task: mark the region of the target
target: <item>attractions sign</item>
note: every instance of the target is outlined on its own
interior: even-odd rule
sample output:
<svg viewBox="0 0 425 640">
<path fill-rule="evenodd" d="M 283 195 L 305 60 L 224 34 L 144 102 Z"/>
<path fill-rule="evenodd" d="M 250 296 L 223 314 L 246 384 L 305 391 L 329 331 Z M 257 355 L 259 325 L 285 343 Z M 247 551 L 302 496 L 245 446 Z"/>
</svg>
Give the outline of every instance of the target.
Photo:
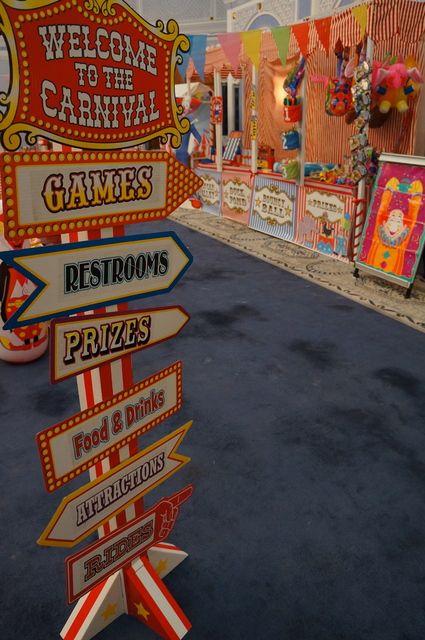
<svg viewBox="0 0 425 640">
<path fill-rule="evenodd" d="M 181 306 L 174 306 L 123 312 L 116 312 L 103 314 L 75 316 L 53 320 L 50 326 L 50 372 L 51 382 L 55 383 L 126 355 L 149 347 L 176 336 L 188 322 L 190 317 Z"/>
<path fill-rule="evenodd" d="M 4 227 L 6 237 L 13 240 L 53 235 L 75 231 L 102 228 L 165 218 L 203 184 L 198 176 L 168 153 L 160 151 L 144 152 L 127 150 L 112 152 L 28 152 L 3 154 L 1 160 L 2 188 L 5 198 L 5 216 Z"/>
<path fill-rule="evenodd" d="M 190 127 L 187 118 L 178 119 L 182 112 L 175 99 L 174 84 L 176 64 L 181 61 L 180 51 L 187 52 L 189 48 L 188 38 L 180 34 L 177 23 L 171 19 L 165 27 L 161 20 L 153 27 L 122 0 L 0 0 L 0 34 L 5 37 L 10 57 L 10 72 L 11 82 L 8 93 L 2 100 L 6 110 L 0 121 L 1 143 L 6 150 L 16 151 L 21 143 L 20 133 L 26 133 L 27 143 L 34 144 L 37 135 L 82 148 L 107 149 L 130 147 L 160 136 L 165 141 L 169 133 L 171 145 L 176 148 Z"/>
<path fill-rule="evenodd" d="M 100 461 L 108 455 L 154 427 L 178 411 L 182 405 L 182 363 L 178 361 L 137 384 L 88 409 L 38 433 L 36 437 L 47 491 L 51 492 L 70 481 Z"/>
<path fill-rule="evenodd" d="M 133 456 L 97 479 L 86 485 L 64 498 L 38 541 L 39 545 L 71 547 L 80 542 L 104 523 L 171 476 L 191 460 L 175 452 L 193 423 L 189 422 L 146 449 Z"/>
<path fill-rule="evenodd" d="M 167 538 L 173 528 L 179 513 L 179 507 L 193 494 L 193 485 L 187 485 L 184 489 L 160 501 L 151 509 L 119 530 L 101 539 L 66 559 L 67 587 L 69 604 L 86 593 L 110 575 L 118 570 L 137 556 L 147 552 L 150 547 Z"/>
<path fill-rule="evenodd" d="M 38 286 L 3 327 L 9 329 L 87 310 L 167 292 L 171 290 L 192 262 L 192 256 L 174 232 L 168 232 L 106 239 L 10 251 L 0 252 L 0 260 L 24 275 Z"/>
</svg>

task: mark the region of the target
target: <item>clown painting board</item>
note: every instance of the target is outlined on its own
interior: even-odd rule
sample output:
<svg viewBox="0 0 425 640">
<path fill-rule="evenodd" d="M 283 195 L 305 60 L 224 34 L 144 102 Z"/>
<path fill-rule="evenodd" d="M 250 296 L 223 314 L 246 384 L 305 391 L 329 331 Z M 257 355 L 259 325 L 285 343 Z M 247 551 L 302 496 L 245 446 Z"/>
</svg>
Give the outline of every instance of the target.
<svg viewBox="0 0 425 640">
<path fill-rule="evenodd" d="M 0 259 L 28 277 L 37 285 L 29 297 L 4 326 L 8 329 L 81 311 L 95 309 L 106 305 L 164 293 L 171 290 L 192 262 L 192 256 L 174 233 L 170 232 L 104 239 L 30 249 L 0 252 Z"/>
<path fill-rule="evenodd" d="M 142 152 L 134 151 L 61 153 L 53 152 L 34 152 L 3 154 L 0 165 L 3 191 L 8 195 L 5 220 L 5 235 L 12 240 L 53 235 L 75 231 L 101 228 L 165 218 L 173 211 L 202 184 L 200 179 L 189 169 L 175 160 L 173 156 L 164 152 Z"/>
<path fill-rule="evenodd" d="M 381 277 L 408 288 L 412 286 L 425 243 L 425 202 L 424 198 L 425 180 L 425 158 L 411 156 L 407 157 L 394 154 L 381 154 L 380 165 L 361 241 L 358 259 L 355 263 L 355 267 Z"/>
<path fill-rule="evenodd" d="M 180 51 L 187 51 L 189 46 L 187 36 L 180 35 L 177 23 L 171 19 L 166 25 L 160 20 L 154 28 L 142 18 L 128 5 L 114 0 L 101 2 L 34 2 L 27 0 L 16 2 L 1 0 L 0 5 L 0 33 L 5 37 L 10 55 L 11 83 L 8 94 L 1 99 L 6 111 L 0 123 L 3 148 L 16 151 L 21 143 L 20 133 L 26 133 L 28 143 L 33 144 L 37 135 L 43 135 L 52 140 L 82 148 L 107 150 L 134 146 L 162 135 L 171 134 L 171 145 L 176 148 L 189 127 L 189 120 L 180 117 L 174 93 L 174 77 Z"/>
<path fill-rule="evenodd" d="M 258 174 L 255 178 L 254 189 L 251 206 L 251 211 L 249 223 L 250 228 L 286 240 L 293 241 L 295 232 L 296 201 L 297 187 L 294 183 L 273 179 L 266 174 Z"/>
</svg>

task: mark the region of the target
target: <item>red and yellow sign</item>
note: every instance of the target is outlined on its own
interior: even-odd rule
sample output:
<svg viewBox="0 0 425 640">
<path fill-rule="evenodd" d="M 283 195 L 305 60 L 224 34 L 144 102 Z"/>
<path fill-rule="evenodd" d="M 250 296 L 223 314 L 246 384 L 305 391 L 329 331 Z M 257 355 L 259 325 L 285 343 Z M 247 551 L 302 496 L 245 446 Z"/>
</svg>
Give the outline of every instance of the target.
<svg viewBox="0 0 425 640">
<path fill-rule="evenodd" d="M 104 149 L 129 147 L 160 136 L 165 140 L 171 133 L 171 146 L 178 147 L 183 133 L 189 130 L 189 120 L 179 118 L 182 112 L 176 101 L 174 93 L 174 76 L 180 53 L 189 50 L 189 40 L 179 32 L 178 24 L 171 19 L 164 28 L 162 21 L 154 28 L 121 0 L 58 0 L 54 1 L 26 0 L 0 0 L 0 32 L 6 39 L 10 55 L 11 83 L 8 94 L 1 102 L 7 108 L 0 121 L 1 143 L 7 150 L 14 151 L 21 145 L 20 133 L 26 133 L 28 143 L 34 143 L 38 134 L 53 140 L 83 148 Z"/>
<path fill-rule="evenodd" d="M 178 361 L 135 385 L 115 395 L 109 400 L 101 402 L 57 424 L 38 433 L 36 437 L 47 491 L 51 492 L 67 483 L 103 459 L 107 456 L 153 428 L 178 411 L 182 405 L 182 363 Z"/>
<path fill-rule="evenodd" d="M 109 152 L 39 152 L 5 153 L 1 159 L 2 192 L 6 195 L 4 231 L 7 238 L 17 239 L 54 235 L 71 231 L 91 229 L 163 219 L 173 211 L 202 185 L 202 179 L 168 153 L 160 151 L 144 152 L 126 150 Z"/>
</svg>

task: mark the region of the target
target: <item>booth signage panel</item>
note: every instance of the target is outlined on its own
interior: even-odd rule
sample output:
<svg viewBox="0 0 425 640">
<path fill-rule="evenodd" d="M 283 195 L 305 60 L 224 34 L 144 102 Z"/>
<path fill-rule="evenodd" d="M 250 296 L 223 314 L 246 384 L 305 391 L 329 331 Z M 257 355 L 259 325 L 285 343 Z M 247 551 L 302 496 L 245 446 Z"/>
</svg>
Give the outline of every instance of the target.
<svg viewBox="0 0 425 640">
<path fill-rule="evenodd" d="M 170 477 L 191 460 L 175 452 L 192 424 L 190 422 L 166 436 L 151 446 L 125 461 L 105 474 L 64 498 L 38 541 L 39 545 L 70 547 L 76 545 L 103 524 Z"/>
<path fill-rule="evenodd" d="M 165 218 L 200 186 L 201 181 L 193 172 L 165 152 L 122 151 L 118 152 L 85 152 L 81 153 L 31 152 L 4 154 L 1 159 L 2 190 L 8 196 L 5 200 L 5 234 L 8 239 L 39 237 L 79 230 L 102 228 Z"/>
<path fill-rule="evenodd" d="M 0 259 L 26 276 L 36 285 L 34 291 L 3 327 L 7 329 L 34 323 L 69 314 L 167 292 L 172 289 L 192 262 L 192 256 L 174 232 L 113 238 L 5 252 L 0 252 Z"/>
<path fill-rule="evenodd" d="M 55 383 L 126 355 L 160 343 L 177 335 L 191 318 L 181 306 L 175 306 L 124 312 L 77 316 L 53 320 L 50 326 L 50 382 Z"/>
<path fill-rule="evenodd" d="M 249 216 L 251 204 L 251 194 L 252 180 L 251 173 L 247 172 L 239 172 L 223 171 L 222 206 L 222 212 L 224 217 L 240 222 L 247 225 L 249 221 Z"/>
<path fill-rule="evenodd" d="M 198 189 L 197 194 L 202 203 L 202 210 L 217 216 L 219 216 L 221 212 L 221 172 L 207 170 L 198 167 L 196 170 L 197 174 L 203 182 L 202 186 Z"/>
<path fill-rule="evenodd" d="M 110 452 L 127 444 L 133 439 L 143 434 L 179 410 L 182 405 L 182 362 L 177 362 L 122 392 L 116 394 L 109 400 L 100 403 L 38 433 L 36 437 L 46 488 L 50 492 L 65 484 L 107 456 Z"/>
<path fill-rule="evenodd" d="M 380 166 L 364 228 L 358 255 L 355 266 L 408 288 L 413 282 L 425 244 L 425 200 L 424 196 L 425 180 L 425 166 L 417 166 L 403 163 L 405 157 L 393 155 L 386 158 L 383 153 L 385 160 Z M 417 159 L 419 164 L 424 159 Z"/>
<path fill-rule="evenodd" d="M 184 52 L 189 48 L 188 38 L 180 34 L 177 23 L 172 19 L 165 27 L 160 20 L 155 28 L 144 20 L 128 5 L 118 0 L 91 1 L 78 0 L 45 2 L 0 0 L 0 33 L 5 37 L 10 57 L 10 72 L 11 84 L 8 94 L 3 100 L 6 110 L 0 124 L 2 146 L 7 150 L 14 151 L 21 145 L 20 133 L 25 133 L 29 144 L 33 144 L 38 134 L 58 142 L 89 149 L 108 149 L 130 147 L 160 136 L 164 139 L 171 133 L 171 145 L 176 148 L 189 128 L 189 121 L 178 117 L 180 113 L 174 94 L 174 80 L 179 49 Z"/>
<path fill-rule="evenodd" d="M 354 225 L 356 207 L 352 190 L 330 185 L 323 186 L 313 182 L 306 181 L 304 187 L 300 187 L 298 191 L 297 206 L 296 243 L 327 255 L 346 261 L 351 257 L 352 246 L 352 236 Z"/>
<path fill-rule="evenodd" d="M 255 178 L 249 225 L 252 229 L 293 242 L 295 231 L 296 204 L 297 192 L 297 186 L 293 183 L 288 182 L 271 178 L 262 174 L 258 174 Z"/>
<path fill-rule="evenodd" d="M 84 595 L 102 581 L 136 557 L 146 553 L 150 547 L 166 539 L 172 530 L 179 514 L 180 506 L 193 494 L 193 486 L 188 484 L 185 488 L 169 497 L 163 499 L 152 508 L 125 526 L 90 545 L 84 549 L 66 559 L 67 586 L 68 600 L 69 604 Z"/>
</svg>

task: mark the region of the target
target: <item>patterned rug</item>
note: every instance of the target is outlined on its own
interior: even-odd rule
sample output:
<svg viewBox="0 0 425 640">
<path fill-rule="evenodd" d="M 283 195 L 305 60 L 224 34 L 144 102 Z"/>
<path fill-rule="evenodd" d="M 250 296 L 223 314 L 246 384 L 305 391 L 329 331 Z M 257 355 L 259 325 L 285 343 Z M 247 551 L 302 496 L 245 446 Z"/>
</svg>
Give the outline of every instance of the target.
<svg viewBox="0 0 425 640">
<path fill-rule="evenodd" d="M 198 210 L 181 207 L 170 216 L 174 221 L 214 238 L 233 247 L 318 284 L 339 294 L 397 320 L 420 331 L 425 332 L 425 281 L 421 276 L 417 276 L 410 299 L 404 297 L 405 289 L 369 275 L 360 272 L 359 278 L 354 278 L 352 265 L 318 254 L 298 245 L 260 233 L 236 222 Z"/>
</svg>

